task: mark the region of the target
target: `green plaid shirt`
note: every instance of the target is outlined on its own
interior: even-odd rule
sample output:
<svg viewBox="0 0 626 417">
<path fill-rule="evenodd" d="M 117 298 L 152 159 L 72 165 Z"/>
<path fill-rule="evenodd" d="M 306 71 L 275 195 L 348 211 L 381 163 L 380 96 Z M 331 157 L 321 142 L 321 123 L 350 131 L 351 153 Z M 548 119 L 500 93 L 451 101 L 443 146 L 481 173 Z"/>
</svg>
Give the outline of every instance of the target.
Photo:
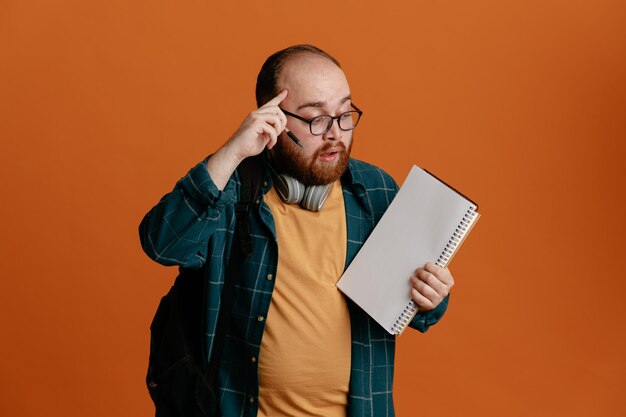
<svg viewBox="0 0 626 417">
<path fill-rule="evenodd" d="M 208 174 L 205 160 L 193 168 L 176 185 L 146 216 L 140 226 L 140 235 L 143 248 L 152 259 L 162 264 L 195 269 L 208 265 L 210 278 L 208 294 L 207 329 L 207 346 L 211 347 L 220 305 L 220 295 L 232 240 L 235 221 L 235 205 L 239 195 L 240 182 L 237 173 L 232 176 L 223 191 L 219 191 Z M 225 340 L 219 374 L 220 406 L 223 416 L 257 416 L 259 387 L 257 366 L 262 337 L 273 291 L 278 260 L 275 226 L 270 209 L 261 196 L 256 201 L 251 220 L 250 229 L 255 249 L 244 266 L 235 288 L 235 299 L 229 332 Z M 348 416 L 394 416 L 392 393 L 395 339 L 355 304 L 348 301 L 351 324 L 352 350 Z M 347 241 L 346 267 L 349 265 L 397 193 L 399 187 L 390 176 L 379 168 L 350 158 L 349 167 L 341 180 L 346 211 Z M 440 319 L 447 307 L 448 297 L 434 311 L 417 314 L 410 325 L 423 333 Z M 264 195 L 272 186 L 271 175 L 266 165 L 262 173 L 263 182 L 260 193 Z"/>
</svg>

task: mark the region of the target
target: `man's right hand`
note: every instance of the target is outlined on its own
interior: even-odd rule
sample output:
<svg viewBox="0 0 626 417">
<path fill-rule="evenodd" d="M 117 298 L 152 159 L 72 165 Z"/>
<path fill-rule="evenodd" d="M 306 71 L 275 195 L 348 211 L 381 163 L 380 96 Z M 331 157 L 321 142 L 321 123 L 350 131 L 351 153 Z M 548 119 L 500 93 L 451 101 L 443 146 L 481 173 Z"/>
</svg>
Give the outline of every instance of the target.
<svg viewBox="0 0 626 417">
<path fill-rule="evenodd" d="M 287 122 L 286 117 L 279 107 L 279 104 L 287 97 L 288 91 L 284 90 L 271 100 L 259 108 L 248 115 L 239 128 L 229 140 L 226 145 L 232 148 L 231 150 L 240 161 L 248 157 L 257 155 L 263 151 L 266 147 L 270 149 L 276 144 L 278 136 L 284 131 Z"/>
<path fill-rule="evenodd" d="M 283 90 L 277 96 L 256 110 L 249 114 L 238 129 L 224 145 L 208 159 L 207 166 L 208 173 L 219 190 L 223 190 L 229 179 L 243 159 L 260 154 L 266 148 L 270 149 L 276 144 L 278 136 L 284 131 L 287 122 L 286 117 L 278 106 L 286 97 L 289 91 Z"/>
</svg>

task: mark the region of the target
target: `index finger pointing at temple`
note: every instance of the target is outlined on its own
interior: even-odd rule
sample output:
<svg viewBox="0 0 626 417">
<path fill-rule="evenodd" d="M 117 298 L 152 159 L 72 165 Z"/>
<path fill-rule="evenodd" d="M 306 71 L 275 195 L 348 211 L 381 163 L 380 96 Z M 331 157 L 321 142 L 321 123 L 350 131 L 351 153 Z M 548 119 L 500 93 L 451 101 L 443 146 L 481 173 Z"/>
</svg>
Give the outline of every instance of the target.
<svg viewBox="0 0 626 417">
<path fill-rule="evenodd" d="M 288 93 L 288 90 L 284 90 L 279 93 L 279 94 L 262 106 L 260 107 L 262 108 L 279 105 L 286 97 Z"/>
</svg>

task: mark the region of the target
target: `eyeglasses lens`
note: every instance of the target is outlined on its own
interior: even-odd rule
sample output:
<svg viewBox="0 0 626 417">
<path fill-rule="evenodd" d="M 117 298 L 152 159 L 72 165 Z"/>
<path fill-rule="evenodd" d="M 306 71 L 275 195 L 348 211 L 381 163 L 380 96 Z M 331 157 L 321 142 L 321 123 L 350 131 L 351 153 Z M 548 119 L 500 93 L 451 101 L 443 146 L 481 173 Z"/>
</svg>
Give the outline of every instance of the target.
<svg viewBox="0 0 626 417">
<path fill-rule="evenodd" d="M 329 116 L 324 115 L 314 118 L 311 122 L 311 133 L 315 135 L 322 135 L 332 128 L 333 118 Z M 359 120 L 360 116 L 358 112 L 354 111 L 350 111 L 342 114 L 340 116 L 337 120 L 340 128 L 345 131 L 351 130 L 355 128 Z"/>
</svg>

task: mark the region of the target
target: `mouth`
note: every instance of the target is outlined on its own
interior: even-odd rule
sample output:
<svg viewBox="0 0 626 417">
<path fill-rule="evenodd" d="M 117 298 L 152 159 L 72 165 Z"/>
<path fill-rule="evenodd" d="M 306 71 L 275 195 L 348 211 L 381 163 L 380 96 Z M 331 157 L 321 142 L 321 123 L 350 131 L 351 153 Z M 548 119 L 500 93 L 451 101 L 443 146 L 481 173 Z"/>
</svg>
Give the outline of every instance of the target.
<svg viewBox="0 0 626 417">
<path fill-rule="evenodd" d="M 342 150 L 341 148 L 333 148 L 320 153 L 319 158 L 322 162 L 332 162 L 336 160 Z"/>
</svg>

